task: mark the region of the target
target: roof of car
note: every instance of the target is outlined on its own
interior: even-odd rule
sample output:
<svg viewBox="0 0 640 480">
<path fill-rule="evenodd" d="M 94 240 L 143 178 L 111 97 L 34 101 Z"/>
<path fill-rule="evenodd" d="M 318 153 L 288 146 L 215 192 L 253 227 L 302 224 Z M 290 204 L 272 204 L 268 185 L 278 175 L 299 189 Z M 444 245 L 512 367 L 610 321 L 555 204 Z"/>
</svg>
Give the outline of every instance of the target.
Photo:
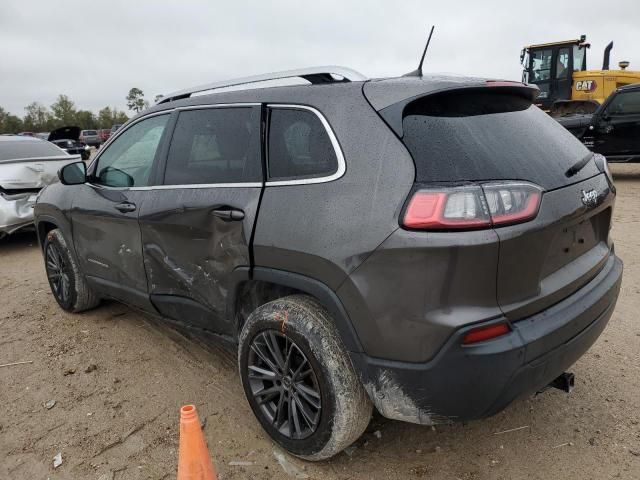
<svg viewBox="0 0 640 480">
<path fill-rule="evenodd" d="M 25 136 L 15 135 L 1 135 L 0 137 L 0 141 L 10 141 L 33 142 L 44 142 L 45 140 L 40 139 L 36 137 Z"/>
<path fill-rule="evenodd" d="M 640 89 L 640 83 L 634 83 L 636 84 L 631 84 L 622 86 L 617 89 L 621 91 L 631 90 L 635 90 Z"/>
<path fill-rule="evenodd" d="M 483 87 L 492 83 L 519 88 L 536 89 L 536 86 L 526 86 L 520 82 L 505 81 L 497 79 L 482 78 L 448 74 L 426 74 L 422 76 L 407 76 L 372 79 L 354 76 L 350 81 L 343 80 L 310 82 L 310 84 L 280 85 L 261 87 L 259 83 L 246 82 L 239 88 L 230 89 L 215 85 L 227 85 L 223 82 L 212 84 L 213 88 L 196 87 L 171 94 L 149 110 L 145 111 L 143 115 L 150 112 L 183 106 L 204 104 L 275 101 L 282 102 L 287 100 L 299 102 L 301 98 L 308 96 L 310 100 L 317 96 L 317 92 L 322 92 L 320 96 L 326 96 L 326 88 L 343 89 L 355 86 L 362 88 L 367 98 L 375 109 L 379 110 L 405 99 L 451 89 L 469 87 Z M 305 75 L 299 75 L 302 79 L 309 80 Z M 238 81 L 230 81 L 231 85 Z"/>
</svg>

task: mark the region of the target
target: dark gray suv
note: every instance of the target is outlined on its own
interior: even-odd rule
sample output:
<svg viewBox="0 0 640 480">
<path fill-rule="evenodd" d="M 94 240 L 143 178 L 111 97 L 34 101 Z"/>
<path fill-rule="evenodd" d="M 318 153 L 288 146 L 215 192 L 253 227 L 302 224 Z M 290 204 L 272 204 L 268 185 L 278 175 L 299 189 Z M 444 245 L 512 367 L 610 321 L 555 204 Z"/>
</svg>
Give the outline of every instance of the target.
<svg viewBox="0 0 640 480">
<path fill-rule="evenodd" d="M 369 422 L 373 405 L 384 417 L 423 424 L 473 420 L 495 414 L 519 396 L 544 389 L 585 353 L 605 328 L 619 293 L 622 269 L 609 235 L 615 191 L 606 163 L 533 104 L 538 89 L 523 84 L 470 78 L 427 76 L 369 80 L 350 70 L 336 67 L 307 69 L 214 84 L 166 95 L 159 104 L 126 123 L 105 145 L 88 168 L 81 162 L 62 169 L 59 182 L 42 191 L 34 211 L 52 292 L 62 308 L 76 313 L 96 306 L 101 298 L 112 298 L 193 329 L 209 331 L 238 346 L 239 371 L 246 396 L 259 422 L 273 439 L 294 454 L 314 461 L 332 456 L 357 439 Z M 262 81 L 292 77 L 303 79 L 310 85 L 260 87 Z"/>
</svg>

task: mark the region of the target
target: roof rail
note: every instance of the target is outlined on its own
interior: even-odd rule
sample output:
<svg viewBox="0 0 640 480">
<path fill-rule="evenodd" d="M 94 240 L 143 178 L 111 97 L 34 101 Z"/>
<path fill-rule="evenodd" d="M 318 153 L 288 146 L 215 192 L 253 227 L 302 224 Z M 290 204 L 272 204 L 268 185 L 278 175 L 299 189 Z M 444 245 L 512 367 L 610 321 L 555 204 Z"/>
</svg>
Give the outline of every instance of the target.
<svg viewBox="0 0 640 480">
<path fill-rule="evenodd" d="M 263 74 L 241 78 L 226 80 L 198 86 L 178 91 L 168 94 L 160 99 L 156 104 L 166 103 L 180 99 L 189 98 L 192 94 L 215 89 L 261 82 L 273 80 L 292 78 L 301 78 L 308 81 L 312 84 L 348 82 L 353 81 L 366 81 L 367 77 L 352 69 L 338 66 L 323 66 L 321 67 L 314 67 Z"/>
</svg>

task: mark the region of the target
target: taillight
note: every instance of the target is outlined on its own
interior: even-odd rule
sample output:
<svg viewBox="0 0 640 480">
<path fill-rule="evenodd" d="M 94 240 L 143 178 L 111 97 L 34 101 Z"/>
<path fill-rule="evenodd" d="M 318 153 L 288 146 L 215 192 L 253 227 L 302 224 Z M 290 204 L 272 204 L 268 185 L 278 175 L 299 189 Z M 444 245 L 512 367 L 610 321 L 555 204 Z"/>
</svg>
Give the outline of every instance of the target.
<svg viewBox="0 0 640 480">
<path fill-rule="evenodd" d="M 502 182 L 479 185 L 452 187 L 448 188 L 419 190 L 414 193 L 407 206 L 402 223 L 406 228 L 429 230 L 459 230 L 488 228 L 493 225 L 501 226 L 524 222 L 533 219 L 537 215 L 542 195 L 542 189 L 535 185 L 523 182 Z"/>
<path fill-rule="evenodd" d="M 542 196 L 542 188 L 529 183 L 510 183 L 482 185 L 489 209 L 493 225 L 505 225 L 524 222 L 535 218 L 538 212 Z"/>
<path fill-rule="evenodd" d="M 468 345 L 493 339 L 511 332 L 509 326 L 505 323 L 501 323 L 488 326 L 480 327 L 469 331 L 463 336 L 462 345 Z"/>
</svg>

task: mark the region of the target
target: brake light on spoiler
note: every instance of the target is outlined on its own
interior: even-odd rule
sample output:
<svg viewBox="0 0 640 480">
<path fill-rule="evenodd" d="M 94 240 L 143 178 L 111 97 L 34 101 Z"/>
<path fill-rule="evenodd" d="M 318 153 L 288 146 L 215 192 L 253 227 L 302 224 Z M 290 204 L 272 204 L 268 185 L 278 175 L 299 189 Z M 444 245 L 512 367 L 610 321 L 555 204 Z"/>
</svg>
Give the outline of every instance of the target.
<svg viewBox="0 0 640 480">
<path fill-rule="evenodd" d="M 504 226 L 529 221 L 537 216 L 543 191 L 539 186 L 526 182 L 497 182 L 478 185 L 422 189 L 415 191 L 406 208 L 403 219 L 403 226 L 410 229 L 427 230 L 464 230 L 490 228 L 494 226 Z"/>
</svg>

